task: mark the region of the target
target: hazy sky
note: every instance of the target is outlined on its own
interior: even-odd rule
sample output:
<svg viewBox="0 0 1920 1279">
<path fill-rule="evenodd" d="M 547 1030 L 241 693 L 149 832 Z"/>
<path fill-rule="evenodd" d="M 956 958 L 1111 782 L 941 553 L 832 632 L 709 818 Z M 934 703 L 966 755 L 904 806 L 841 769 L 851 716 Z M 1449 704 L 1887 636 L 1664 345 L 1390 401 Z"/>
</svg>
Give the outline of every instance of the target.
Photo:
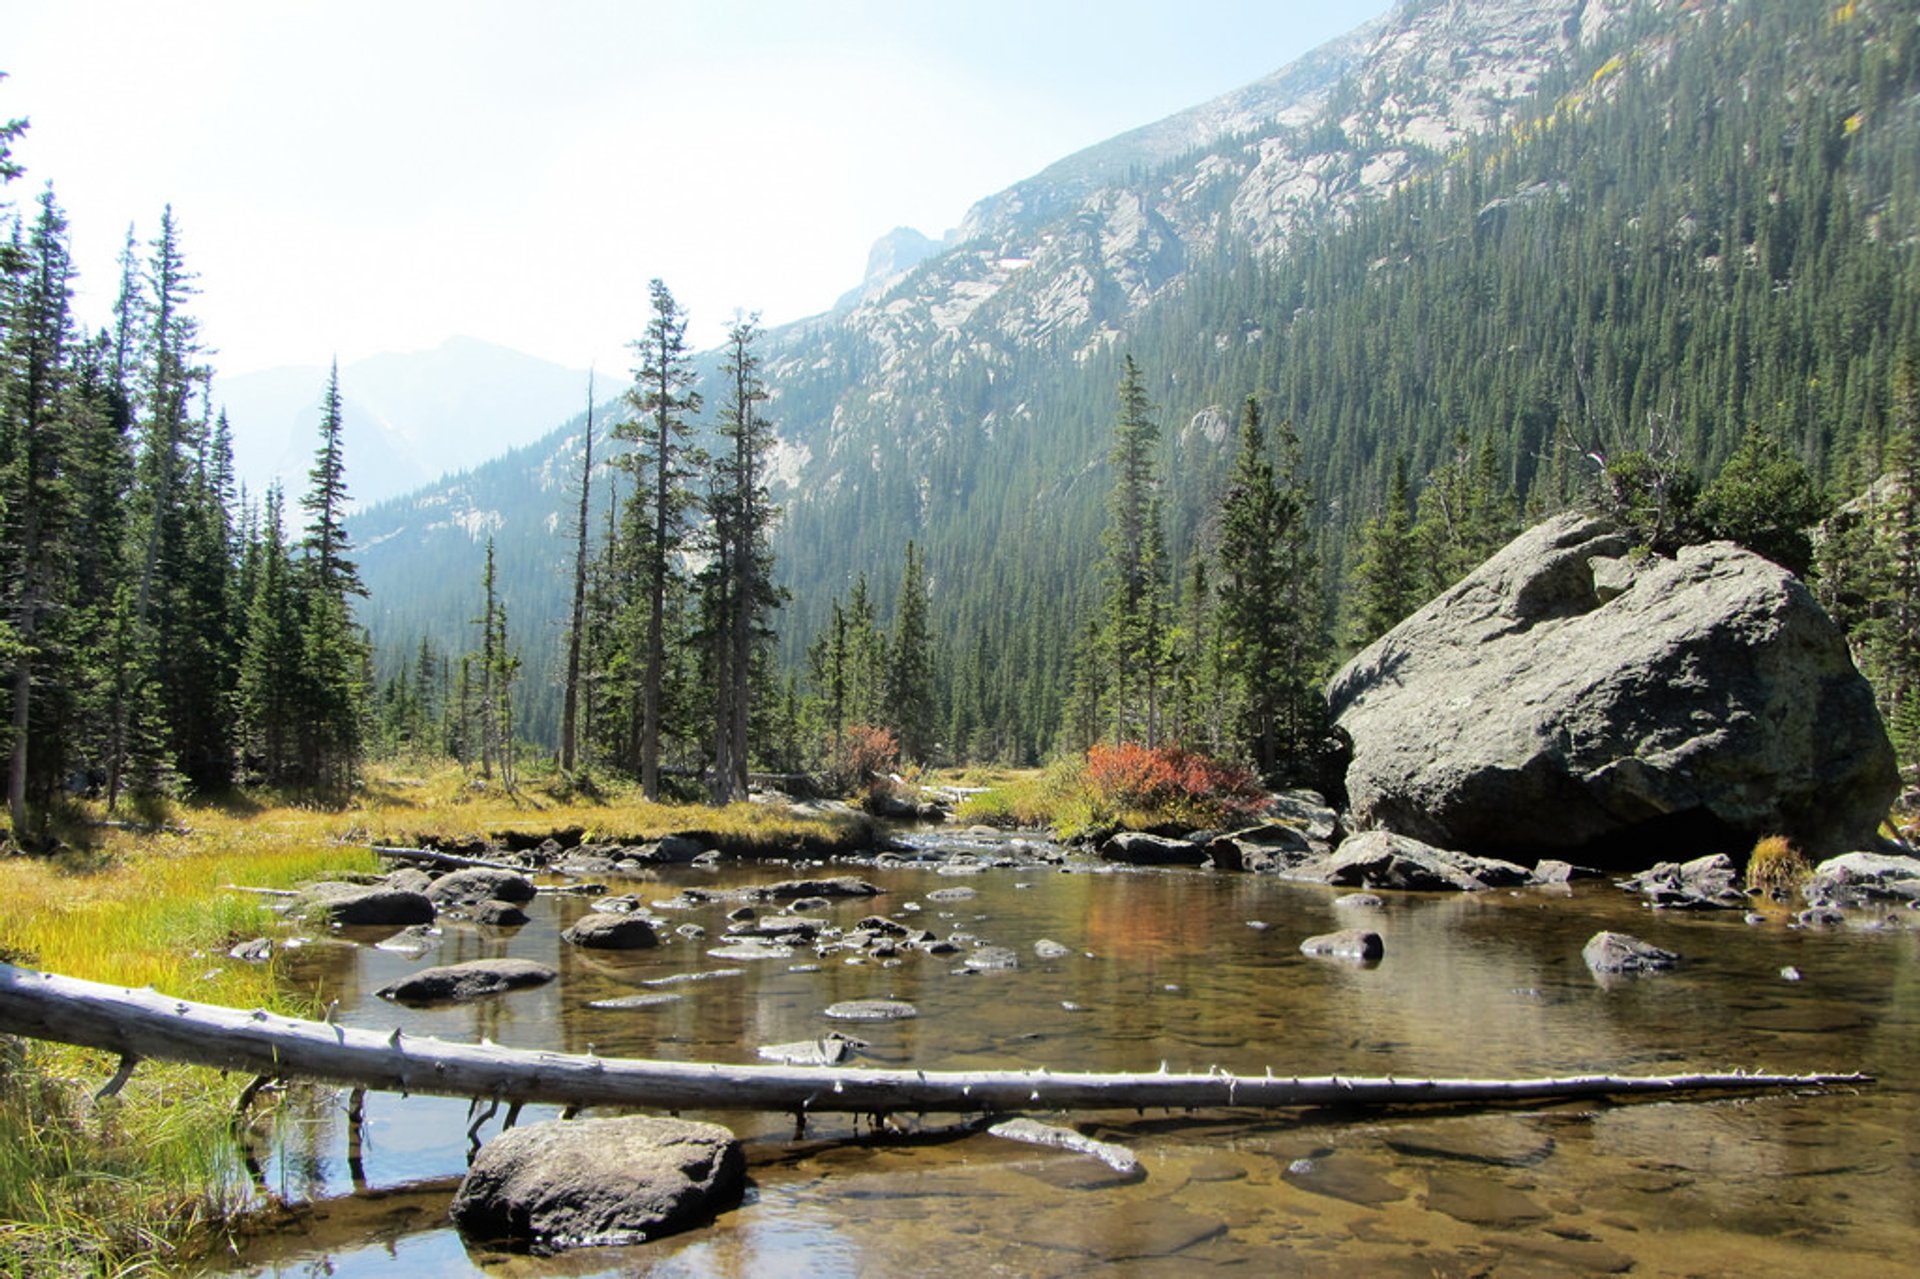
<svg viewBox="0 0 1920 1279">
<path fill-rule="evenodd" d="M 1104 0 L 1096 5 L 1038 0 L 737 0 L 505 3 L 482 0 L 233 0 L 229 2 L 0 0 L 0 116 L 32 119 L 16 155 L 29 172 L 5 194 L 25 207 L 48 179 L 71 220 L 83 320 L 104 320 L 118 279 L 115 260 L 130 222 L 144 246 L 170 202 L 201 293 L 192 306 L 221 373 L 433 347 L 452 334 L 473 335 L 566 364 L 627 371 L 626 343 L 644 328 L 647 280 L 661 276 L 690 313 L 700 345 L 712 344 L 737 308 L 777 323 L 820 311 L 859 280 L 871 242 L 898 224 L 938 237 L 977 200 L 1075 150 L 1247 83 L 1387 9 L 1387 0 Z"/>
</svg>

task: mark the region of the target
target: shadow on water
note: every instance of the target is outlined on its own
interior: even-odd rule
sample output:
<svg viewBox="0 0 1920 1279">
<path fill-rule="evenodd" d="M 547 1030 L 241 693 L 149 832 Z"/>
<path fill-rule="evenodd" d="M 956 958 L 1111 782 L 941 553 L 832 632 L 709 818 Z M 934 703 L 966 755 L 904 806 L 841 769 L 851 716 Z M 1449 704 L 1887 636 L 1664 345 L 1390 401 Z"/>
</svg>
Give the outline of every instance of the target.
<svg viewBox="0 0 1920 1279">
<path fill-rule="evenodd" d="M 580 953 L 557 938 L 587 901 L 542 895 L 517 931 L 447 925 L 432 950 L 415 956 L 363 945 L 315 945 L 296 952 L 300 981 L 320 985 L 352 1025 L 537 1048 L 686 1060 L 754 1061 L 759 1045 L 816 1038 L 837 1026 L 822 1011 L 842 999 L 906 999 L 917 1018 L 859 1026 L 868 1064 L 1112 1071 L 1199 1070 L 1503 1076 L 1737 1068 L 1867 1070 L 1881 1082 L 1862 1094 L 1358 1114 L 1318 1109 L 1267 1115 L 1110 1112 L 1071 1117 L 1086 1133 L 1131 1147 L 1148 1173 L 1130 1185 L 1093 1160 L 956 1131 L 900 1142 L 843 1118 L 815 1119 L 798 1141 L 789 1115 L 719 1115 L 747 1141 L 753 1188 L 746 1203 L 709 1226 L 644 1247 L 539 1258 L 470 1253 L 445 1223 L 446 1197 L 466 1162 L 467 1103 L 371 1094 L 353 1168 L 342 1094 L 288 1110 L 265 1151 L 263 1177 L 276 1196 L 313 1204 L 297 1225 L 249 1239 L 218 1273 L 578 1275 L 845 1275 L 948 1270 L 1058 1276 L 1116 1267 L 1128 1273 L 1439 1274 L 1607 1273 L 1742 1276 L 1841 1267 L 1849 1274 L 1901 1273 L 1920 1240 L 1920 934 L 1910 924 L 1818 930 L 1647 911 L 1611 885 L 1456 896 L 1387 895 L 1379 908 L 1334 907 L 1332 891 L 1251 876 L 1187 872 L 1070 873 L 1032 867 L 961 876 L 883 866 L 863 870 L 887 895 L 818 910 L 843 927 L 876 910 L 963 941 L 960 955 L 905 954 L 896 967 L 839 954 L 742 961 L 713 957 L 731 902 L 656 911 L 669 932 L 686 923 L 706 930 L 643 953 Z M 563 973 L 554 984 L 471 1005 L 403 1010 L 369 993 L 415 967 L 499 955 L 545 959 Z M 1677 971 L 1603 986 L 1583 966 L 1580 946 L 1601 927 L 1628 931 L 1686 956 Z M 725 887 L 793 875 L 793 868 L 747 865 L 611 886 L 667 904 L 682 886 Z M 1303 937 L 1358 923 L 1384 936 L 1385 959 L 1366 967 L 1300 955 Z M 1018 969 L 971 974 L 960 965 L 971 939 L 1016 950 Z M 594 1009 L 590 1003 L 661 991 L 681 998 Z M 1043 937 L 1067 947 L 1064 959 L 1035 956 Z M 522 1124 L 555 1117 L 553 1108 L 527 1107 Z"/>
</svg>

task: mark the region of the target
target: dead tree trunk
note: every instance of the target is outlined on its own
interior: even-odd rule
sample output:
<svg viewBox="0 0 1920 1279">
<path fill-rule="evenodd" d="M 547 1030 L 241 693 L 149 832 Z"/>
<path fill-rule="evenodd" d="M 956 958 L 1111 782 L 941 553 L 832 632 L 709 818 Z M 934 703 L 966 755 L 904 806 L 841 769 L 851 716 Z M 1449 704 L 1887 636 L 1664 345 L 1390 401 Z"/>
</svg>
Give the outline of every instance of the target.
<svg viewBox="0 0 1920 1279">
<path fill-rule="evenodd" d="M 200 1003 L 0 965 L 0 1031 L 119 1053 L 124 1070 L 141 1058 L 165 1059 L 264 1076 L 308 1079 L 368 1089 L 575 1106 L 622 1106 L 661 1110 L 736 1110 L 805 1113 L 988 1113 L 1126 1108 L 1234 1109 L 1524 1101 L 1653 1093 L 1664 1095 L 1864 1085 L 1872 1080 L 1861 1073 L 1796 1075 L 1717 1073 L 1640 1077 L 1597 1075 L 1527 1079 L 1424 1079 L 1208 1074 L 1106 1074 L 1033 1071 L 947 1071 L 736 1065 L 605 1058 L 421 1039 Z"/>
</svg>

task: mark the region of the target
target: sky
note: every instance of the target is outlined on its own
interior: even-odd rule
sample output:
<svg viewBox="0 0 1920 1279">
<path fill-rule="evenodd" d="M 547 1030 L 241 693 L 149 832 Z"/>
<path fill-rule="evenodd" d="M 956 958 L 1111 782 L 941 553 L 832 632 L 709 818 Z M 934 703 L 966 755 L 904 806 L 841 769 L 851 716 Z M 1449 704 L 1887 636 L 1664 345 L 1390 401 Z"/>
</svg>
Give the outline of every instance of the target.
<svg viewBox="0 0 1920 1279">
<path fill-rule="evenodd" d="M 28 170 L 3 196 L 24 209 L 49 180 L 70 221 L 80 319 L 96 326 L 109 314 L 129 225 L 145 250 L 169 204 L 199 292 L 191 307 L 221 375 L 432 348 L 454 335 L 474 336 L 575 368 L 627 369 L 627 343 L 645 328 L 648 280 L 662 278 L 688 313 L 696 345 L 714 346 L 737 313 L 758 311 L 770 325 L 820 312 L 860 280 L 871 243 L 896 225 L 939 237 L 975 202 L 1075 151 L 1250 82 L 1386 10 L 1388 0 L 1102 0 L 685 0 L 322 0 L 0 0 L 0 117 L 31 121 L 14 155 Z"/>
</svg>

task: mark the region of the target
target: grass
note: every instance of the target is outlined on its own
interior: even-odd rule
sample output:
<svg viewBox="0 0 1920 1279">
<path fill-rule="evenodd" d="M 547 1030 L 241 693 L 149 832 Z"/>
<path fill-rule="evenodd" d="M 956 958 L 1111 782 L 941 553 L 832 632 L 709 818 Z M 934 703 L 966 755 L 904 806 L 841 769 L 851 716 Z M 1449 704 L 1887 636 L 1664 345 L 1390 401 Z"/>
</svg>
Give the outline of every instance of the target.
<svg viewBox="0 0 1920 1279">
<path fill-rule="evenodd" d="M 857 816 L 799 814 L 784 806 L 739 804 L 717 809 L 649 803 L 632 792 L 549 782 L 523 786 L 516 794 L 471 786 L 456 767 L 374 775 L 349 806 L 326 808 L 283 796 L 241 795 L 141 815 L 163 827 L 157 834 L 89 826 L 85 810 L 63 815 L 63 830 L 95 842 L 51 857 L 0 857 L 0 959 L 84 979 L 157 990 L 205 1002 L 312 1013 L 273 966 L 230 960 L 225 953 L 235 942 L 280 934 L 284 926 L 257 895 L 227 891 L 228 884 L 281 889 L 334 873 L 382 869 L 367 843 L 583 828 L 590 839 L 629 843 L 694 829 L 738 850 L 850 844 L 866 834 Z M 229 1129 L 240 1082 L 201 1068 L 144 1063 L 118 1097 L 96 1102 L 92 1094 L 114 1072 L 115 1059 L 99 1052 L 0 1037 L 0 1279 L 165 1273 L 204 1253 L 249 1198 Z"/>
<path fill-rule="evenodd" d="M 1749 857 L 1746 872 L 1746 884 L 1749 890 L 1761 892 L 1780 900 L 1790 900 L 1812 874 L 1812 867 L 1803 854 L 1782 835 L 1765 836 L 1757 842 Z"/>
</svg>

